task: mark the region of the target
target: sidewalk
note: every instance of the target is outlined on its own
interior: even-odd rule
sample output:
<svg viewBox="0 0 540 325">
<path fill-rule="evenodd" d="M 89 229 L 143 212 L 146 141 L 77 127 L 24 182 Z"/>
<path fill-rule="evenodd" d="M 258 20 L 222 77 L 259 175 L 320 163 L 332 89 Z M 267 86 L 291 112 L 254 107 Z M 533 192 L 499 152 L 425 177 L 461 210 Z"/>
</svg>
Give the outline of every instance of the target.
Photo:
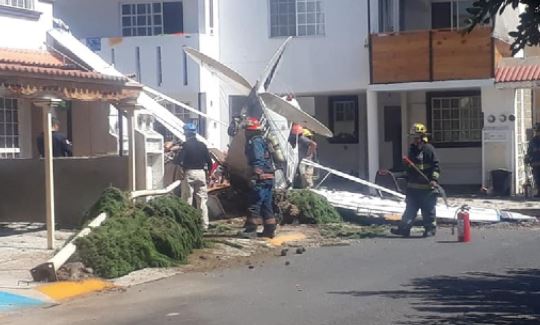
<svg viewBox="0 0 540 325">
<path fill-rule="evenodd" d="M 45 262 L 54 255 L 55 250 L 48 250 L 45 225 L 40 223 L 0 223 L 0 312 L 28 306 L 32 306 L 54 302 L 47 295 L 43 294 L 37 289 L 41 284 L 33 282 L 30 271 L 33 267 Z M 61 247 L 64 243 L 74 232 L 59 230 L 56 233 L 56 246 Z"/>
</svg>

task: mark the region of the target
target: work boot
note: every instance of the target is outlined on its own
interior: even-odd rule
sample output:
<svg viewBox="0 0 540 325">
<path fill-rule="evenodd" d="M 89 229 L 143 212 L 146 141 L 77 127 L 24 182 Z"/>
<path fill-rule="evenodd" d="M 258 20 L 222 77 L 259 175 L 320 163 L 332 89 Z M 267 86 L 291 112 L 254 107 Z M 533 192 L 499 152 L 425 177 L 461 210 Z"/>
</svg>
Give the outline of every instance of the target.
<svg viewBox="0 0 540 325">
<path fill-rule="evenodd" d="M 257 231 L 256 233 L 257 227 L 256 225 L 246 225 L 244 231 L 239 233 L 239 237 L 247 239 L 252 239 L 257 237 Z"/>
<path fill-rule="evenodd" d="M 405 237 L 410 237 L 410 229 L 404 229 L 400 227 L 396 227 L 398 228 L 391 228 L 390 231 L 392 234 Z"/>
<path fill-rule="evenodd" d="M 268 238 L 272 239 L 273 238 L 275 237 L 276 225 L 274 224 L 267 224 L 269 225 L 264 225 L 264 227 L 263 232 L 259 234 L 259 237 Z"/>
<path fill-rule="evenodd" d="M 424 238 L 433 237 L 436 235 L 436 229 L 435 227 L 425 228 L 423 235 Z"/>
</svg>

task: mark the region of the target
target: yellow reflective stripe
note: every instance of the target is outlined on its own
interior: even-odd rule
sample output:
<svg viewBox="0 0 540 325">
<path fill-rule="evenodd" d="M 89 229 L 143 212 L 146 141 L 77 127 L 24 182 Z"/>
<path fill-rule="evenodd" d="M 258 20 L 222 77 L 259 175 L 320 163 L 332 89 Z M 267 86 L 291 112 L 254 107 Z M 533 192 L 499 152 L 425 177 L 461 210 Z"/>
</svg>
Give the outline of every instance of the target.
<svg viewBox="0 0 540 325">
<path fill-rule="evenodd" d="M 434 171 L 432 174 L 432 179 L 437 180 L 439 179 L 440 174 L 438 172 Z"/>
<path fill-rule="evenodd" d="M 430 184 L 426 184 L 408 183 L 407 186 L 408 188 L 417 189 L 428 189 L 428 190 L 432 189 L 431 185 Z"/>
</svg>

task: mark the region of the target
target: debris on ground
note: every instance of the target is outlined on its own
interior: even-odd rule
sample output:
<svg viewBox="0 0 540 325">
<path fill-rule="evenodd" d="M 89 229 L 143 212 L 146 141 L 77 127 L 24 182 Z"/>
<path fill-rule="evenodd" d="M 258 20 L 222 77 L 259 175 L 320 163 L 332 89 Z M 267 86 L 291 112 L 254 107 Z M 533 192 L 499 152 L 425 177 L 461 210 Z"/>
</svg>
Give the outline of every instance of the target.
<svg viewBox="0 0 540 325">
<path fill-rule="evenodd" d="M 168 267 L 184 263 L 192 250 L 203 246 L 202 229 L 200 212 L 184 203 L 181 199 L 175 196 L 165 196 L 152 200 L 144 205 L 133 205 L 120 191 L 113 189 L 107 189 L 104 194 L 93 207 L 94 213 L 100 213 L 104 211 L 111 213 L 106 221 L 87 236 L 77 239 L 75 243 L 78 249 L 78 254 L 85 265 L 91 267 L 97 275 L 106 278 L 115 278 L 143 268 L 152 267 Z"/>
<path fill-rule="evenodd" d="M 329 224 L 320 226 L 320 232 L 323 237 L 328 238 L 356 239 L 372 238 L 385 236 L 387 233 L 387 229 L 382 226 L 362 226 L 353 224 L 345 223 L 340 223 L 338 224 Z"/>
<path fill-rule="evenodd" d="M 303 190 L 291 190 L 284 192 L 276 193 L 276 197 L 277 205 L 280 209 L 283 215 L 282 224 L 292 224 L 296 223 L 305 224 L 320 224 L 337 223 L 342 221 L 342 218 L 335 208 L 330 204 L 326 198 L 310 190 L 305 189 Z"/>
<path fill-rule="evenodd" d="M 94 278 L 94 272 L 92 268 L 87 267 L 81 262 L 71 262 L 63 265 L 57 272 L 57 277 L 59 281 L 76 280 L 83 280 L 89 278 Z"/>
</svg>

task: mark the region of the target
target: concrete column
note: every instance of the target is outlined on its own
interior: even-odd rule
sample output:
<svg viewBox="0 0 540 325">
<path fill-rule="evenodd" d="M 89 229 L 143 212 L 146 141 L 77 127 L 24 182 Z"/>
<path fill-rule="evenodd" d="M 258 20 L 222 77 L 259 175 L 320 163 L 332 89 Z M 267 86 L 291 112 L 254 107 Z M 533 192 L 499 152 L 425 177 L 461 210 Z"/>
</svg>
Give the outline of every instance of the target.
<svg viewBox="0 0 540 325">
<path fill-rule="evenodd" d="M 129 174 L 128 189 L 130 191 L 136 191 L 136 160 L 135 149 L 136 151 L 135 144 L 135 122 L 134 111 L 135 107 L 132 108 L 128 109 L 127 108 L 126 112 L 128 131 L 128 147 L 129 152 L 128 161 L 128 176 Z"/>
<path fill-rule="evenodd" d="M 401 104 L 401 114 L 402 136 L 402 156 L 407 154 L 408 152 L 409 143 L 408 138 L 409 127 L 408 108 L 408 96 L 407 92 L 403 92 L 400 94 Z"/>
<path fill-rule="evenodd" d="M 379 130 L 378 107 L 378 93 L 371 91 L 367 91 L 367 131 L 368 153 L 368 169 L 369 181 L 374 182 L 375 180 L 376 174 L 379 168 L 379 150 L 380 146 L 379 139 Z"/>
<path fill-rule="evenodd" d="M 53 155 L 51 121 L 52 117 L 51 110 L 51 103 L 42 104 L 43 128 L 44 138 L 44 162 L 45 174 L 46 214 L 47 236 L 47 249 L 54 249 L 55 243 L 55 219 L 54 184 Z"/>
</svg>

